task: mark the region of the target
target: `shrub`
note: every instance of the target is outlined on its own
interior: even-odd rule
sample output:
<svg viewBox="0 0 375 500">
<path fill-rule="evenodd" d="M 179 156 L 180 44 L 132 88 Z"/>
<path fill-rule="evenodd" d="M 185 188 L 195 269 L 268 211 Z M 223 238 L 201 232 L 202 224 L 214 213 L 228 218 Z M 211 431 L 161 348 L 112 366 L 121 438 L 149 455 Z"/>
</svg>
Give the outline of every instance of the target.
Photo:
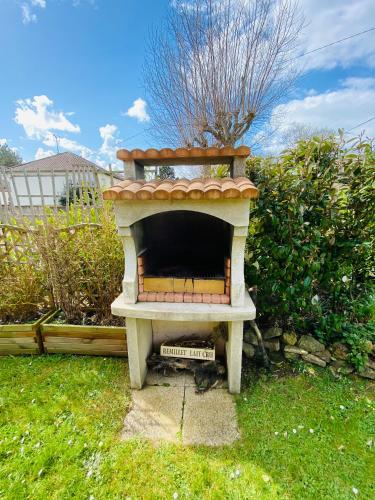
<svg viewBox="0 0 375 500">
<path fill-rule="evenodd" d="M 21 241 L 17 229 L 10 229 L 6 234 L 7 241 L 5 245 L 6 250 L 2 255 L 0 259 L 0 323 L 18 323 L 31 321 L 36 319 L 50 307 L 50 297 L 48 296 L 45 276 L 37 259 L 28 245 L 28 241 L 26 238 Z M 9 231 L 17 233 L 13 238 Z"/>
<path fill-rule="evenodd" d="M 93 323 L 105 325 L 113 322 L 110 306 L 112 302 L 120 292 L 124 266 L 123 252 L 120 238 L 119 238 L 110 208 L 107 204 L 98 214 L 96 222 L 88 222 L 82 213 L 77 225 L 77 209 L 73 207 L 75 224 L 71 225 L 70 213 L 60 212 L 56 214 L 50 214 L 45 221 L 39 223 L 35 239 L 36 243 L 56 306 L 63 311 L 66 321 L 70 323 L 81 324 L 89 319 Z"/>
<path fill-rule="evenodd" d="M 343 326 L 343 338 L 350 348 L 348 359 L 355 368 L 360 371 L 364 368 L 368 359 L 368 355 L 372 348 L 372 343 L 375 342 L 375 321 L 371 320 L 365 324 L 348 324 Z"/>
<path fill-rule="evenodd" d="M 374 220 L 375 198 L 374 180 L 375 168 L 375 156 L 372 144 L 359 139 L 349 142 L 331 136 L 327 138 L 316 137 L 309 140 L 302 140 L 292 149 L 286 151 L 277 158 L 255 158 L 249 161 L 248 174 L 260 190 L 260 197 L 251 212 L 245 271 L 248 284 L 258 286 L 258 311 L 262 322 L 278 322 L 283 326 L 293 327 L 298 331 L 310 331 L 326 342 L 342 336 L 344 326 L 359 322 L 358 305 L 371 289 L 371 281 L 374 276 L 375 224 Z M 367 321 L 361 316 L 360 321 Z"/>
<path fill-rule="evenodd" d="M 0 265 L 0 277 L 1 281 L 0 294 L 0 323 L 20 323 L 34 320 L 47 310 L 48 306 L 48 298 L 46 293 L 45 282 L 43 273 L 31 265 L 27 264 L 14 263 Z"/>
<path fill-rule="evenodd" d="M 81 232 L 81 242 L 80 246 L 82 250 L 80 256 L 81 259 L 80 266 L 82 272 L 83 284 L 82 290 L 89 307 L 94 312 L 98 322 L 102 324 L 106 324 L 113 321 L 110 305 L 121 292 L 123 275 L 124 273 L 124 255 L 121 240 L 118 234 L 112 211 L 107 205 L 100 213 L 99 218 L 100 227 L 94 232 L 90 232 L 88 240 Z"/>
</svg>

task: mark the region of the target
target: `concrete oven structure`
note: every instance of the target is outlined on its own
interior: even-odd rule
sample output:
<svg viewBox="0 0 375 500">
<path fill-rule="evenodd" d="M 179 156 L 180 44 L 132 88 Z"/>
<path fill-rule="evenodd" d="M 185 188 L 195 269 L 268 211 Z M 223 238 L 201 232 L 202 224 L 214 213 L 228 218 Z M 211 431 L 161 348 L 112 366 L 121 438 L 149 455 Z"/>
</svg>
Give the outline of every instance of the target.
<svg viewBox="0 0 375 500">
<path fill-rule="evenodd" d="M 147 358 L 151 352 L 159 350 L 161 343 L 182 337 L 209 337 L 220 322 L 226 325 L 226 340 L 219 339 L 216 345 L 217 354 L 226 358 L 229 392 L 236 393 L 240 392 L 243 330 L 243 321 L 255 318 L 255 307 L 245 287 L 244 276 L 244 253 L 248 227 L 250 199 L 258 196 L 257 188 L 244 176 L 246 159 L 250 153 L 249 147 L 206 148 L 118 151 L 117 157 L 124 161 L 125 180 L 104 192 L 105 199 L 114 201 L 116 219 L 125 254 L 125 271 L 122 294 L 112 304 L 112 314 L 126 317 L 130 379 L 132 388 L 141 389 L 147 373 Z M 145 181 L 144 166 L 199 165 L 226 164 L 230 166 L 231 177 L 220 179 L 169 180 Z"/>
</svg>

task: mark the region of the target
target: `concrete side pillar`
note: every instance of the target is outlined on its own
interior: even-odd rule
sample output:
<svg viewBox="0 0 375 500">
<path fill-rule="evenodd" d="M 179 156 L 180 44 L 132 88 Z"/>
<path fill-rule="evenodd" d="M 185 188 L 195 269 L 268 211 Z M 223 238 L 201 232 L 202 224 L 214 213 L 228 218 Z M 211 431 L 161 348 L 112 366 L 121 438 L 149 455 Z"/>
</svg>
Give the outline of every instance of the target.
<svg viewBox="0 0 375 500">
<path fill-rule="evenodd" d="M 125 257 L 125 271 L 122 283 L 124 302 L 127 303 L 133 304 L 137 302 L 138 292 L 137 257 L 137 255 L 135 243 L 129 227 L 120 227 L 119 230 L 123 245 Z"/>
<path fill-rule="evenodd" d="M 135 180 L 145 179 L 144 172 L 144 166 L 141 165 L 132 160 L 130 161 L 125 161 L 123 162 L 124 166 L 124 179 Z"/>
<path fill-rule="evenodd" d="M 126 322 L 128 357 L 130 384 L 131 388 L 136 389 L 141 389 L 145 380 L 147 372 L 147 366 L 146 361 L 152 349 L 152 329 L 151 320 L 143 319 L 127 318 Z"/>
<path fill-rule="evenodd" d="M 228 322 L 228 340 L 226 344 L 227 376 L 228 374 L 228 387 L 230 393 L 240 393 L 241 387 L 242 350 L 243 336 L 243 321 L 234 321 L 232 322 Z"/>
<path fill-rule="evenodd" d="M 234 227 L 231 252 L 231 304 L 233 307 L 238 306 L 243 306 L 245 297 L 244 267 L 244 254 L 248 228 L 240 226 Z"/>
<path fill-rule="evenodd" d="M 233 159 L 233 163 L 231 167 L 231 176 L 234 177 L 244 177 L 246 172 L 246 158 L 236 157 Z"/>
</svg>

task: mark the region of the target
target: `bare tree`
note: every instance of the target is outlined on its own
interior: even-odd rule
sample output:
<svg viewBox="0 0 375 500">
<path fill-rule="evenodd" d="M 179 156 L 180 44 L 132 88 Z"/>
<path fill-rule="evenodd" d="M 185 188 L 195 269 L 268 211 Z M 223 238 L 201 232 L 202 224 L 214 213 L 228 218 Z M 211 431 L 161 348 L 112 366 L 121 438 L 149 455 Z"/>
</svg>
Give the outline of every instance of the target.
<svg viewBox="0 0 375 500">
<path fill-rule="evenodd" d="M 303 23 L 295 0 L 176 0 L 172 5 L 165 27 L 153 34 L 145 67 L 145 83 L 150 98 L 154 133 L 165 142 L 190 146 L 233 145 L 243 137 L 254 123 L 266 119 L 274 106 L 289 91 L 296 77 L 293 59 L 299 33 Z"/>
<path fill-rule="evenodd" d="M 249 144 L 253 153 L 261 155 L 278 155 L 281 151 L 295 147 L 300 140 L 309 140 L 315 137 L 326 139 L 337 133 L 334 130 L 327 127 L 319 127 L 315 126 L 310 123 L 306 123 L 291 121 L 286 112 L 282 112 L 273 115 L 269 123 L 258 133 L 254 136 Z"/>
<path fill-rule="evenodd" d="M 284 146 L 284 148 L 291 148 L 295 146 L 300 140 L 308 140 L 314 137 L 327 138 L 331 135 L 335 135 L 335 131 L 326 127 L 316 127 L 310 124 L 301 123 L 297 122 L 293 122 L 285 129 L 280 132 L 280 141 Z"/>
</svg>

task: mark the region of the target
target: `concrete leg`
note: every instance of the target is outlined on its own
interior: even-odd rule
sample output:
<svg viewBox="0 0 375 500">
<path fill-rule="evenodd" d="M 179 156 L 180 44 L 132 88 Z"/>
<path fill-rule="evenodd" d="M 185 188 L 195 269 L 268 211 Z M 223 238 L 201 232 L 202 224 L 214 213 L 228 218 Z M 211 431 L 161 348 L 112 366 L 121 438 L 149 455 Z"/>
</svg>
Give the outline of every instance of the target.
<svg viewBox="0 0 375 500">
<path fill-rule="evenodd" d="M 243 321 L 234 321 L 232 322 L 228 322 L 228 340 L 226 344 L 227 371 L 228 375 L 228 385 L 230 393 L 240 393 L 241 387 L 242 350 L 243 336 Z"/>
<path fill-rule="evenodd" d="M 127 339 L 128 353 L 128 358 L 130 378 L 130 386 L 134 389 L 141 389 L 147 374 L 147 367 L 146 360 L 152 349 L 152 331 L 151 320 L 128 318 L 126 320 Z"/>
</svg>

